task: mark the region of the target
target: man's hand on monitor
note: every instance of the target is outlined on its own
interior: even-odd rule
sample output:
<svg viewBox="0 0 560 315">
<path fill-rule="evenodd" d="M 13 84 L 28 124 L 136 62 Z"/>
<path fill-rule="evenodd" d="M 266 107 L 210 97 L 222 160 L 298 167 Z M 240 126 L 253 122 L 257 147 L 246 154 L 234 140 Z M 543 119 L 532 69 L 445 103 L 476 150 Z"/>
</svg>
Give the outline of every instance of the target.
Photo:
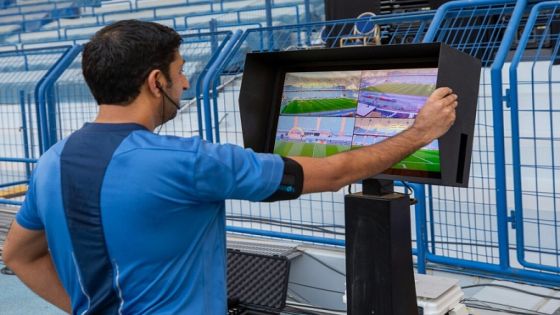
<svg viewBox="0 0 560 315">
<path fill-rule="evenodd" d="M 447 132 L 454 122 L 456 117 L 456 112 L 455 110 L 458 104 L 457 95 L 452 93 L 451 88 L 443 87 L 435 90 L 430 96 L 423 107 L 418 114 L 414 123 L 411 129 L 415 130 L 422 136 L 425 145 L 445 134 Z"/>
</svg>

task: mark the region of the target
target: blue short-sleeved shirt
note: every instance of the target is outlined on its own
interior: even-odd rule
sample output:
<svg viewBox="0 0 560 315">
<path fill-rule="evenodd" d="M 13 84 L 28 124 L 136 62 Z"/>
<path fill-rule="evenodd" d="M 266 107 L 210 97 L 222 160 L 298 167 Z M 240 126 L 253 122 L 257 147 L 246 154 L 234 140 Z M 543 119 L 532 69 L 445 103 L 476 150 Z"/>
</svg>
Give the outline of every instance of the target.
<svg viewBox="0 0 560 315">
<path fill-rule="evenodd" d="M 124 314 L 224 314 L 226 310 L 226 298 L 225 199 L 262 200 L 273 194 L 280 184 L 284 163 L 278 155 L 260 154 L 232 145 L 218 145 L 206 143 L 197 138 L 184 138 L 156 135 L 137 124 L 103 124 L 89 123 L 68 138 L 56 144 L 42 156 L 32 177 L 24 204 L 16 217 L 18 223 L 27 229 L 38 230 L 45 229 L 50 250 L 59 276 L 72 301 L 73 313 L 80 314 L 99 306 L 99 300 L 111 295 L 117 311 Z M 95 217 L 75 215 L 85 210 L 97 213 L 102 231 L 96 230 Z"/>
</svg>

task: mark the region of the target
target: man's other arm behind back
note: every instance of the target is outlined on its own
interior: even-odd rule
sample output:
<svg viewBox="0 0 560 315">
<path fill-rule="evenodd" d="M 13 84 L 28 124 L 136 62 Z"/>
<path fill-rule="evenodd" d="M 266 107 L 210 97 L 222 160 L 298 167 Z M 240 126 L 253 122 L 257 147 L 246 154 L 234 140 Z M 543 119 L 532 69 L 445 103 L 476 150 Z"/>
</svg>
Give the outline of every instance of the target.
<svg viewBox="0 0 560 315">
<path fill-rule="evenodd" d="M 327 191 L 336 191 L 344 186 L 359 180 L 373 176 L 389 168 L 409 155 L 446 133 L 455 120 L 455 109 L 457 105 L 457 96 L 448 88 L 439 88 L 433 92 L 419 113 L 412 127 L 391 138 L 379 143 L 356 150 L 349 151 L 324 158 L 296 157 L 290 157 L 302 166 L 304 173 L 303 193 L 307 193 Z"/>
</svg>

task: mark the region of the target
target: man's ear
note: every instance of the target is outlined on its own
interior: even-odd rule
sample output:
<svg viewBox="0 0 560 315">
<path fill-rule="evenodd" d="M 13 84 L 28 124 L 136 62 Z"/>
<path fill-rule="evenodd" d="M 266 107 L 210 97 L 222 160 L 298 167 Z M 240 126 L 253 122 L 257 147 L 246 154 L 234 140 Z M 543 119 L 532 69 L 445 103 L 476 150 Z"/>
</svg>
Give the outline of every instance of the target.
<svg viewBox="0 0 560 315">
<path fill-rule="evenodd" d="M 162 72 L 158 69 L 153 69 L 149 74 L 146 80 L 145 84 L 147 84 L 147 88 L 148 90 L 153 96 L 158 98 L 161 97 L 161 91 L 159 86 L 163 85 L 165 83 L 160 80 L 164 80 Z"/>
</svg>

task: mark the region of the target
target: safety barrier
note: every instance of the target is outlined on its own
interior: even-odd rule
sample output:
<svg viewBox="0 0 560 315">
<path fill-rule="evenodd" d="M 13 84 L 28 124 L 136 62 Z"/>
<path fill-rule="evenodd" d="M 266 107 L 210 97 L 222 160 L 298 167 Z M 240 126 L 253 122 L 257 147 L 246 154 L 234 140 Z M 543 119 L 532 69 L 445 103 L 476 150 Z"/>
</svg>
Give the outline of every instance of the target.
<svg viewBox="0 0 560 315">
<path fill-rule="evenodd" d="M 4 204 L 19 205 L 21 201 L 34 164 L 41 153 L 40 144 L 39 112 L 35 100 L 37 94 L 36 89 L 37 83 L 49 74 L 51 69 L 71 47 L 54 47 L 54 48 L 0 53 L 0 203 Z"/>
<path fill-rule="evenodd" d="M 207 70 L 208 61 L 213 61 L 231 37 L 231 32 L 216 32 L 212 33 L 191 34 L 182 36 L 183 42 L 180 47 L 180 51 L 186 62 L 184 66 L 185 75 L 190 79 L 192 88 L 190 93 L 185 93 L 181 101 L 181 109 L 176 118 L 163 126 L 158 132 L 162 134 L 170 134 L 187 137 L 199 134 L 202 119 L 199 108 L 200 104 L 195 93 L 200 90 L 199 85 Z M 78 129 L 86 122 L 94 119 L 97 112 L 97 105 L 85 83 L 81 70 L 81 54 L 73 62 L 62 74 L 53 87 L 56 91 L 56 107 L 48 107 L 47 112 L 57 116 L 56 125 L 48 127 L 55 132 L 49 142 L 47 147 Z"/>
<path fill-rule="evenodd" d="M 506 149 L 508 165 L 510 160 L 513 173 L 513 181 L 508 183 L 508 192 L 513 190 L 513 202 L 510 203 L 508 220 L 515 231 L 516 254 L 517 262 L 526 268 L 544 271 L 555 274 L 556 283 L 560 283 L 560 129 L 558 125 L 560 118 L 560 1 L 540 2 L 532 8 L 509 69 L 509 85 L 510 89 L 505 98 L 511 115 L 511 151 Z"/>
</svg>

